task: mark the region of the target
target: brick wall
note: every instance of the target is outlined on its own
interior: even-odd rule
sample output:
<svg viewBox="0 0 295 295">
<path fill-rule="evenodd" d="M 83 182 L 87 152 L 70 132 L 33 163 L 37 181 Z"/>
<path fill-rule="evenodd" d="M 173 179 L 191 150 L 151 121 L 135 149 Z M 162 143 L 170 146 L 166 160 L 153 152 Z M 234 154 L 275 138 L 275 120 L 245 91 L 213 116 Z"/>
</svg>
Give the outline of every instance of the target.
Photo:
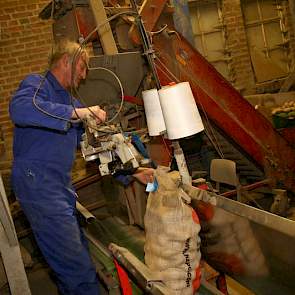
<svg viewBox="0 0 295 295">
<path fill-rule="evenodd" d="M 288 1 L 284 1 L 283 4 L 283 11 L 286 17 L 285 21 L 285 25 L 288 32 L 287 36 L 286 37 L 290 40 L 289 44 L 290 48 L 289 57 L 293 59 L 293 64 L 295 69 L 295 35 L 294 28 L 295 24 L 292 23 L 295 22 L 295 14 L 293 15 L 292 15 L 290 10 Z"/>
<path fill-rule="evenodd" d="M 224 24 L 226 25 L 227 33 L 227 45 L 232 57 L 231 65 L 233 72 L 234 79 L 233 84 L 243 95 L 277 91 L 282 84 L 282 81 L 278 82 L 275 81 L 271 82 L 266 82 L 260 85 L 256 85 L 250 57 L 247 42 L 246 32 L 245 32 L 243 16 L 241 8 L 241 0 L 222 0 L 223 5 L 222 9 L 224 18 Z M 295 63 L 295 40 L 289 8 L 288 1 L 283 1 L 283 12 L 285 16 L 286 26 L 290 40 L 290 49 L 289 56 Z"/>
<path fill-rule="evenodd" d="M 17 1 L 9 0 L 1 0 L 0 9 L 0 127 L 2 131 L 4 140 L 0 140 L 0 171 L 4 180 L 8 194 L 10 191 L 10 185 L 9 178 L 12 156 L 11 150 L 13 127 L 8 115 L 8 104 L 12 94 L 18 86 L 20 81 L 28 74 L 32 72 L 41 72 L 45 70 L 47 65 L 47 57 L 51 47 L 51 21 L 43 21 L 38 18 L 38 14 L 49 1 L 47 0 L 21 0 Z M 3 153 L 3 146 L 5 148 Z"/>
<path fill-rule="evenodd" d="M 244 25 L 243 17 L 241 9 L 241 5 L 239 0 L 223 0 L 223 7 L 222 7 L 224 19 L 224 23 L 227 29 L 227 38 L 226 42 L 232 58 L 231 65 L 233 69 L 234 77 L 233 85 L 243 94 L 253 93 L 253 89 L 255 88 L 255 84 L 253 72 L 247 44 L 247 40 Z"/>
</svg>

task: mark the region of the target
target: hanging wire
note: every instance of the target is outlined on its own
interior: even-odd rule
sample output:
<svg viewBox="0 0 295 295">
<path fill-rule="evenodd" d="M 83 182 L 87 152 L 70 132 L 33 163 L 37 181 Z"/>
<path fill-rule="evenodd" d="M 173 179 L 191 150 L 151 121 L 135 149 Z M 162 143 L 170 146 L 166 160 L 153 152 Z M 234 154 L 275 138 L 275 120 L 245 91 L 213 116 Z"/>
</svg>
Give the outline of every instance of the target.
<svg viewBox="0 0 295 295">
<path fill-rule="evenodd" d="M 166 28 L 167 30 L 168 25 L 166 23 L 162 28 L 157 31 L 153 31 L 149 32 L 150 35 L 154 35 L 162 33 Z"/>
<path fill-rule="evenodd" d="M 57 116 L 48 112 L 39 106 L 36 101 L 37 95 L 39 92 L 41 88 L 45 81 L 46 77 L 48 71 L 46 71 L 44 75 L 40 81 L 40 82 L 32 98 L 32 101 L 35 108 L 44 114 L 50 117 L 64 121 L 71 123 L 76 123 L 81 121 L 79 120 L 72 119 L 68 119 L 58 116 Z"/>
<path fill-rule="evenodd" d="M 106 68 L 102 67 L 91 67 L 87 69 L 90 70 L 102 70 L 106 71 L 112 75 L 114 76 L 118 83 L 120 88 L 121 96 L 121 100 L 119 108 L 115 115 L 109 120 L 103 123 L 106 124 L 106 125 L 114 121 L 117 117 L 121 111 L 124 103 L 124 92 L 122 83 L 117 75 L 112 71 Z M 79 96 L 79 100 L 85 104 L 84 100 L 83 99 L 76 90 L 76 94 Z"/>
<path fill-rule="evenodd" d="M 206 112 L 200 100 L 199 99 L 199 103 L 204 114 L 207 125 L 205 129 L 206 134 L 218 153 L 222 159 L 224 155 L 216 137 Z M 90 38 L 99 28 L 117 17 L 121 15 L 128 14 L 134 14 L 138 16 L 138 13 L 133 11 L 128 11 L 124 12 L 120 12 L 112 16 L 105 21 L 100 24 L 92 31 L 88 35 L 84 40 L 80 46 L 79 49 L 88 42 Z M 118 77 L 111 71 L 105 68 L 99 67 L 97 68 L 91 68 L 94 69 L 102 69 L 106 70 L 114 75 L 120 86 L 121 92 L 121 104 L 119 110 L 112 119 L 105 123 L 106 124 L 114 120 L 119 114 L 122 108 L 123 104 L 124 95 L 122 89 L 122 84 Z M 170 75 L 174 81 L 179 83 L 180 81 L 162 62 L 156 54 L 157 59 L 161 65 L 165 70 L 163 70 L 158 66 L 157 66 L 166 76 Z M 154 34 L 159 34 L 167 28 L 167 25 L 160 30 L 155 32 L 151 32 L 151 37 L 153 33 Z M 193 77 L 193 75 L 191 75 L 193 82 L 198 85 L 198 83 Z M 73 58 L 72 69 L 73 67 L 74 61 L 76 57 L 76 53 Z M 92 114 L 96 117 L 94 113 L 88 108 Z M 72 82 L 71 89 L 71 95 L 73 86 Z M 179 71 L 184 71 L 181 67 Z M 77 50 L 77 55 L 80 50 Z M 211 131 L 212 137 L 210 134 Z M 75 108 L 73 104 L 74 110 Z M 214 138 L 213 140 L 212 135 Z M 73 76 L 73 70 L 72 73 Z M 208 129 L 209 126 L 209 131 Z"/>
<path fill-rule="evenodd" d="M 123 11 L 116 14 L 108 18 L 103 22 L 97 25 L 97 27 L 87 35 L 81 45 L 85 45 L 93 34 L 102 26 L 108 23 L 119 16 L 124 15 L 134 15 L 138 16 L 137 12 L 131 10 L 129 11 Z"/>
<path fill-rule="evenodd" d="M 77 62 L 79 57 L 85 48 L 85 45 L 93 34 L 102 26 L 106 24 L 117 17 L 124 14 L 131 15 L 133 14 L 138 15 L 137 12 L 131 11 L 123 11 L 125 12 L 120 12 L 108 18 L 103 22 L 98 25 L 94 30 L 90 32 L 74 53 L 72 60 L 71 82 L 70 89 L 70 98 L 71 104 L 76 115 L 77 119 L 67 119 L 50 113 L 45 110 L 38 105 L 36 101 L 37 95 L 45 81 L 47 74 L 49 70 L 46 71 L 39 84 L 33 96 L 32 100 L 33 104 L 38 110 L 46 115 L 56 119 L 62 120 L 71 123 L 76 123 L 82 121 L 76 110 L 76 105 L 75 107 L 74 102 L 73 89 L 78 95 L 78 93 L 74 85 L 74 80 L 75 66 Z M 121 91 L 121 102 L 119 110 L 112 119 L 106 122 L 105 124 L 112 122 L 119 114 L 122 108 L 123 104 L 124 94 L 122 84 L 117 75 L 110 70 L 109 69 L 101 68 L 109 72 L 115 77 L 119 84 Z M 89 126 L 89 128 L 106 133 L 110 132 L 98 130 L 95 126 Z M 51 18 L 53 18 L 54 10 L 54 3 L 52 3 L 51 14 Z M 99 119 L 89 107 L 87 107 L 90 112 L 95 118 Z M 52 38 L 54 39 L 53 33 Z M 53 49 L 51 53 L 53 53 Z M 88 69 L 88 63 L 87 66 Z"/>
<path fill-rule="evenodd" d="M 68 119 L 58 116 L 55 115 L 48 112 L 39 106 L 36 101 L 37 95 L 45 81 L 46 77 L 47 74 L 49 70 L 46 70 L 41 80 L 40 81 L 39 85 L 38 85 L 32 98 L 32 102 L 35 108 L 44 114 L 50 117 L 64 121 L 71 123 L 76 123 L 80 121 L 78 118 L 78 120 L 72 119 Z M 54 9 L 54 0 L 52 3 L 50 18 L 53 19 Z M 52 44 L 54 44 L 54 39 L 53 30 L 51 35 L 52 39 Z M 53 46 L 51 46 L 51 55 L 53 55 Z"/>
<path fill-rule="evenodd" d="M 74 81 L 75 65 L 78 59 L 81 52 L 85 47 L 85 45 L 91 37 L 98 29 L 111 21 L 119 16 L 124 15 L 131 15 L 133 14 L 138 15 L 137 12 L 131 11 L 123 11 L 125 12 L 120 12 L 108 18 L 103 22 L 97 25 L 97 27 L 87 35 L 74 54 L 72 64 L 72 70 L 71 85 L 70 89 L 71 95 L 71 103 L 74 109 L 76 116 L 80 119 L 81 119 L 78 115 L 76 111 L 76 108 L 73 102 L 73 90 L 75 90 L 75 92 L 79 97 L 79 101 L 80 99 L 83 104 L 83 98 L 82 100 L 74 84 Z M 121 92 L 121 103 L 118 111 L 114 116 L 114 117 L 103 124 L 108 125 L 109 123 L 114 121 L 117 116 L 118 116 L 122 109 L 124 101 L 124 93 L 122 84 L 120 80 L 116 74 L 112 71 L 108 69 L 101 67 L 93 68 L 89 68 L 88 64 L 87 63 L 87 67 L 89 70 L 93 70 L 97 69 L 101 70 L 105 70 L 112 74 L 118 82 Z M 95 118 L 99 119 L 96 115 L 90 108 L 86 106 L 90 112 Z M 88 127 L 88 122 L 84 122 Z M 98 131 L 97 129 L 93 128 L 94 126 L 90 127 Z"/>
</svg>

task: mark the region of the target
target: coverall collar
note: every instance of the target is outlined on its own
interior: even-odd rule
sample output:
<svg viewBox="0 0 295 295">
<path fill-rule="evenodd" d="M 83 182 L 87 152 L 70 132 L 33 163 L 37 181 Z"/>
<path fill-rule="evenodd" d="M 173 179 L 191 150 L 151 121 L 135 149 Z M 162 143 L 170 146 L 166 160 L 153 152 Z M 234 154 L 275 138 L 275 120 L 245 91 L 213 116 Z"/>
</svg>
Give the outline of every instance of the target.
<svg viewBox="0 0 295 295">
<path fill-rule="evenodd" d="M 67 93 L 67 89 L 66 89 L 60 84 L 56 78 L 52 73 L 51 71 L 48 71 L 46 77 L 47 75 L 47 78 L 52 86 L 56 91 L 66 91 Z"/>
</svg>

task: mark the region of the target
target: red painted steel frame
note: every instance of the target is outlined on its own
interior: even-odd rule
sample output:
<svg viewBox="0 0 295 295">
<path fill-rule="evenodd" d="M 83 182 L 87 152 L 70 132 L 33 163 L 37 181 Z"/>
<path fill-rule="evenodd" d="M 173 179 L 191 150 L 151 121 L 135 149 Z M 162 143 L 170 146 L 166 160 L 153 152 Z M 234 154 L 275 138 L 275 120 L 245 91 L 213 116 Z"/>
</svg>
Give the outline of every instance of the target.
<svg viewBox="0 0 295 295">
<path fill-rule="evenodd" d="M 242 148 L 250 156 L 265 169 L 267 177 L 273 179 L 275 183 L 281 182 L 290 190 L 295 191 L 295 150 L 290 147 L 285 139 L 279 135 L 268 120 L 254 109 L 251 104 L 246 101 L 237 90 L 218 73 L 214 67 L 201 56 L 183 37 L 178 34 L 174 34 L 167 37 L 160 35 L 155 37 L 153 41 L 158 58 L 156 61 L 157 69 L 162 86 L 176 80 L 173 75 L 180 81 L 189 81 L 197 104 L 208 116 L 212 120 Z"/>
</svg>

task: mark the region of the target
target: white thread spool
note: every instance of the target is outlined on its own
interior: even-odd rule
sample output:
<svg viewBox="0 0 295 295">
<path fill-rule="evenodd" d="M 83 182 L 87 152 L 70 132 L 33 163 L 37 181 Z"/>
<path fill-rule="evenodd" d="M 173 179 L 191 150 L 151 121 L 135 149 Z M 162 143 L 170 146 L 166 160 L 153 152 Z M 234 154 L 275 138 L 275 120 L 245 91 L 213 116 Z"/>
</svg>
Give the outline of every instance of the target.
<svg viewBox="0 0 295 295">
<path fill-rule="evenodd" d="M 163 114 L 168 135 L 168 138 L 172 140 L 174 139 L 178 139 L 193 135 L 200 132 L 204 130 L 204 126 L 201 119 L 198 109 L 196 105 L 194 97 L 188 82 L 183 82 L 170 86 L 166 86 L 158 91 Z"/>
<path fill-rule="evenodd" d="M 142 92 L 142 96 L 143 98 L 145 111 L 147 122 L 149 134 L 151 136 L 157 136 L 165 132 L 166 128 L 160 103 L 157 89 L 151 89 Z"/>
</svg>

